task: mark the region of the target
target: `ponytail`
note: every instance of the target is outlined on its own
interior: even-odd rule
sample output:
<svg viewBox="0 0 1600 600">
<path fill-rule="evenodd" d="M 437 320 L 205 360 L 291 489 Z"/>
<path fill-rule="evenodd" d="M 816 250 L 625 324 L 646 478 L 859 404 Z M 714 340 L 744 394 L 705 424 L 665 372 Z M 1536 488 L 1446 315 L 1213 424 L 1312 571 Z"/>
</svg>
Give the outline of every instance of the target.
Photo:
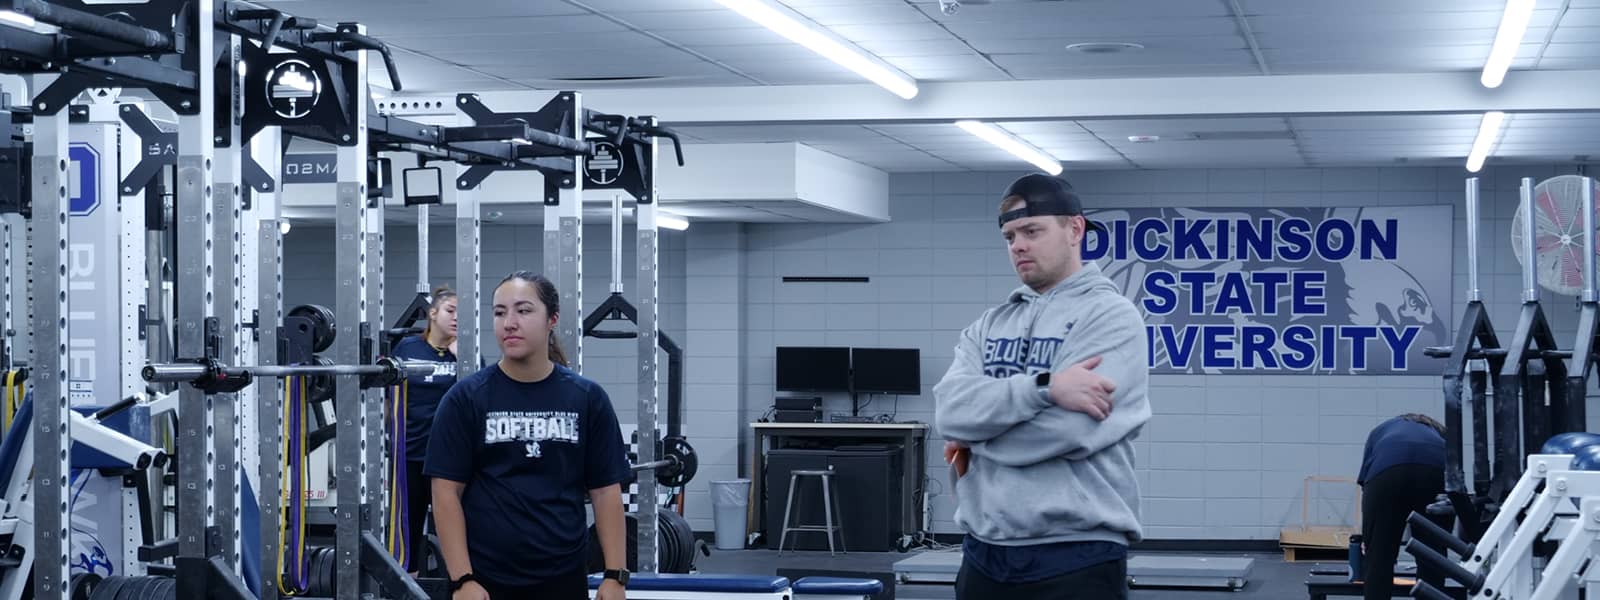
<svg viewBox="0 0 1600 600">
<path fill-rule="evenodd" d="M 552 361 L 564 367 L 571 367 L 560 344 L 554 335 L 550 336 L 549 351 L 549 356 Z"/>
<path fill-rule="evenodd" d="M 428 341 L 431 337 L 433 313 L 438 310 L 446 300 L 455 299 L 458 295 L 447 285 L 441 285 L 433 289 L 427 324 L 421 334 L 424 341 Z"/>
</svg>

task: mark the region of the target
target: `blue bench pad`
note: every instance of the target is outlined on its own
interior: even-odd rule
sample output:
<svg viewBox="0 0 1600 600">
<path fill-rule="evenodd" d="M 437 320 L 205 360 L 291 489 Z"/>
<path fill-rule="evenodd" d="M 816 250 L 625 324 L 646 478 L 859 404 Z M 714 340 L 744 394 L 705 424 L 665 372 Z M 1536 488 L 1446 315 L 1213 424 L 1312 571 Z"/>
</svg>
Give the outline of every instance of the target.
<svg viewBox="0 0 1600 600">
<path fill-rule="evenodd" d="M 789 589 L 790 583 L 786 577 L 750 575 L 699 574 L 634 574 L 629 578 L 628 590 L 651 591 L 685 591 L 731 593 L 775 593 Z M 588 585 L 591 589 L 598 589 L 603 579 L 602 574 L 589 574 Z"/>
<path fill-rule="evenodd" d="M 883 590 L 883 585 L 881 581 L 873 579 L 862 579 L 812 576 L 801 578 L 793 583 L 793 592 L 797 594 L 828 595 L 842 595 L 859 596 L 880 594 Z"/>
</svg>

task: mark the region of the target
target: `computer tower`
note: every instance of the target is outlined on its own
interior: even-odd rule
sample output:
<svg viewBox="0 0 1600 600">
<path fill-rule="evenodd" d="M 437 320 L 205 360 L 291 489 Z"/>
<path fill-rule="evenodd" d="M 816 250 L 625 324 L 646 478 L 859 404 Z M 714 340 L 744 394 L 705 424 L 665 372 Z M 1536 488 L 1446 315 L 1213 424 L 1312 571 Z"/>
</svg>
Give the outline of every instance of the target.
<svg viewBox="0 0 1600 600">
<path fill-rule="evenodd" d="M 902 448 L 898 446 L 844 447 L 823 450 L 777 449 L 768 452 L 765 481 L 767 539 L 774 549 L 782 536 L 785 504 L 788 496 L 791 471 L 832 469 L 835 473 L 831 482 L 833 501 L 838 504 L 837 515 L 842 522 L 845 547 L 851 551 L 892 551 L 903 532 L 902 490 L 903 486 Z M 824 525 L 821 484 L 817 477 L 801 478 L 790 525 Z M 818 532 L 791 532 L 785 548 L 805 550 L 828 550 L 827 536 Z"/>
</svg>

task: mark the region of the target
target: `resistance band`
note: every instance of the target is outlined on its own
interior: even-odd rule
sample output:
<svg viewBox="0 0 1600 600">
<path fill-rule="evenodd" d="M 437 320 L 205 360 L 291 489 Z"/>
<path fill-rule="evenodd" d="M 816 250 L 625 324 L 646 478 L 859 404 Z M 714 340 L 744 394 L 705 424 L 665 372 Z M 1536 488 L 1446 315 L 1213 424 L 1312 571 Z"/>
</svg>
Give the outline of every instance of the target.
<svg viewBox="0 0 1600 600">
<path fill-rule="evenodd" d="M 4 384 L 5 388 L 3 423 L 0 423 L 0 434 L 8 434 L 16 412 L 20 404 L 20 400 L 23 396 L 22 382 L 18 376 L 19 370 L 7 370 L 5 374 Z"/>
<path fill-rule="evenodd" d="M 406 418 L 408 399 L 408 383 L 403 381 L 401 385 L 386 387 L 385 392 L 386 425 L 388 436 L 388 442 L 393 451 L 389 466 L 389 491 L 391 500 L 388 504 L 388 525 L 386 529 L 386 538 L 388 550 L 405 571 L 410 571 L 409 500 L 407 477 Z"/>
<path fill-rule="evenodd" d="M 285 463 L 284 472 L 291 482 L 285 494 L 284 511 L 279 514 L 280 546 L 290 559 L 287 577 L 279 577 L 279 591 L 285 595 L 296 595 L 308 592 L 310 571 L 306 554 L 306 490 L 308 486 L 306 458 L 306 447 L 309 435 L 305 415 L 307 397 L 307 379 L 303 377 L 288 377 L 284 379 L 287 416 L 284 420 L 283 452 Z M 278 573 L 284 573 L 281 554 Z"/>
</svg>

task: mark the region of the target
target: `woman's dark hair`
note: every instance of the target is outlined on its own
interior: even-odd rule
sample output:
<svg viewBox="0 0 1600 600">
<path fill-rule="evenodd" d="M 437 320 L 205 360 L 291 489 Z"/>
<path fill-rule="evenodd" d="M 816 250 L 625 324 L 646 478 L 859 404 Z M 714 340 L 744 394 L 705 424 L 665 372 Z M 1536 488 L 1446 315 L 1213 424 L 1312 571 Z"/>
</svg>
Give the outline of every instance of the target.
<svg viewBox="0 0 1600 600">
<path fill-rule="evenodd" d="M 1445 434 L 1445 427 L 1437 421 L 1427 415 L 1416 413 L 1408 413 L 1400 415 L 1401 419 L 1422 424 L 1427 426 L 1433 429 L 1442 436 Z"/>
<path fill-rule="evenodd" d="M 535 286 L 538 296 L 548 315 L 553 317 L 560 315 L 559 294 L 553 282 L 544 276 L 525 270 L 518 270 L 505 277 L 496 288 L 514 279 L 522 280 Z M 563 366 L 570 366 L 558 341 L 552 333 L 549 338 L 549 353 L 551 360 Z"/>
<path fill-rule="evenodd" d="M 430 305 L 430 313 L 427 326 L 423 329 L 422 336 L 425 341 L 430 339 L 432 326 L 432 312 L 437 310 L 443 305 L 445 301 L 457 298 L 457 294 L 448 285 L 442 285 L 435 288 L 432 293 L 432 299 Z"/>
</svg>

